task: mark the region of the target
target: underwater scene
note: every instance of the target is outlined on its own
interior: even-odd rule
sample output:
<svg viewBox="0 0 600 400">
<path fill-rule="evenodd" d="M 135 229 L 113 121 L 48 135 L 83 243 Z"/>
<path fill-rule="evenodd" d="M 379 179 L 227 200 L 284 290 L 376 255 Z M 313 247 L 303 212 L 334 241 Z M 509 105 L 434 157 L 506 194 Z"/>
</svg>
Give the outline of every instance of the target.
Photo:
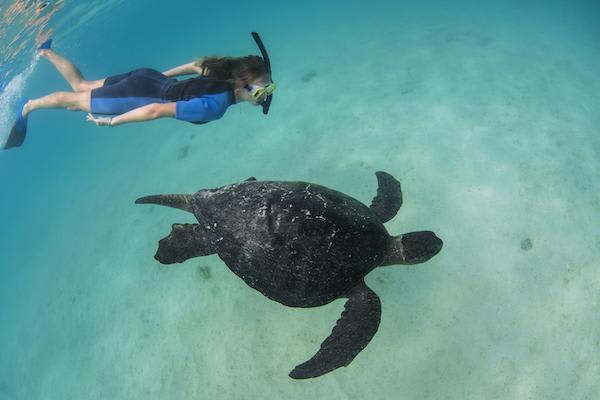
<svg viewBox="0 0 600 400">
<path fill-rule="evenodd" d="M 597 399 L 600 387 L 600 2 L 595 1 L 355 0 L 228 2 L 109 0 L 0 1 L 0 400 L 87 399 Z"/>
</svg>

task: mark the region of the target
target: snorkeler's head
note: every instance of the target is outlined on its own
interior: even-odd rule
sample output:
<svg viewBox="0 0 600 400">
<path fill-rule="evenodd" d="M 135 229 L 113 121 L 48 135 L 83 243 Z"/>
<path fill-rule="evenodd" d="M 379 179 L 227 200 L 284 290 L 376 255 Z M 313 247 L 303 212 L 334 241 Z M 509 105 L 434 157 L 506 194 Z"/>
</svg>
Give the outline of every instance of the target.
<svg viewBox="0 0 600 400">
<path fill-rule="evenodd" d="M 245 87 L 244 86 L 260 80 L 266 81 L 270 81 L 270 73 L 264 61 L 261 57 L 252 55 L 241 57 L 208 57 L 201 60 L 197 61 L 197 65 L 205 69 L 210 77 L 220 80 L 232 81 L 237 86 Z"/>
<path fill-rule="evenodd" d="M 251 55 L 237 58 L 229 57 L 210 57 L 199 60 L 194 64 L 202 69 L 202 74 L 216 79 L 230 82 L 235 90 L 236 101 L 248 101 L 255 105 L 261 105 L 264 115 L 268 113 L 276 86 L 273 82 L 271 76 L 271 65 L 269 57 L 264 45 L 260 37 L 257 32 L 251 32 L 252 36 L 260 50 L 262 57 Z"/>
<path fill-rule="evenodd" d="M 229 81 L 233 84 L 236 94 L 237 101 L 247 101 L 255 105 L 261 105 L 267 100 L 268 96 L 272 94 L 276 87 L 271 79 L 271 75 L 262 57 L 252 55 L 241 57 L 209 57 L 202 60 L 197 65 L 202 67 L 207 71 L 207 75 L 216 79 Z"/>
<path fill-rule="evenodd" d="M 248 102 L 256 106 L 265 104 L 265 102 L 269 99 L 276 87 L 276 85 L 267 78 L 262 77 L 243 86 L 235 85 L 234 90 L 236 102 Z"/>
</svg>

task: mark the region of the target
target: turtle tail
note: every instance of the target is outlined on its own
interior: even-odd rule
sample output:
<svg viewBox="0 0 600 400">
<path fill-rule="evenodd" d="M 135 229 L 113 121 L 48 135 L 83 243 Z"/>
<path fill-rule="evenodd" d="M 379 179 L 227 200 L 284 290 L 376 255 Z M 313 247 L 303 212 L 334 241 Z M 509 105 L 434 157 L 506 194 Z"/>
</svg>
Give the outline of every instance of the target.
<svg viewBox="0 0 600 400">
<path fill-rule="evenodd" d="M 170 194 L 168 195 L 155 195 L 147 196 L 139 198 L 135 201 L 135 204 L 155 204 L 179 209 L 193 213 L 193 209 L 191 203 L 192 195 L 182 194 Z"/>
</svg>

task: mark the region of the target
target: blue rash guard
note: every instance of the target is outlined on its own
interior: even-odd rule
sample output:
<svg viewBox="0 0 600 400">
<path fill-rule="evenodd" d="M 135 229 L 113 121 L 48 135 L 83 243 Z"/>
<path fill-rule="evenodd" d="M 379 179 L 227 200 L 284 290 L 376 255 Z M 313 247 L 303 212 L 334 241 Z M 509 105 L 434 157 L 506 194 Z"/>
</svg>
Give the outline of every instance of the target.
<svg viewBox="0 0 600 400">
<path fill-rule="evenodd" d="M 95 114 L 115 115 L 124 113 L 151 103 L 157 103 L 176 102 L 176 119 L 182 120 L 197 124 L 201 124 L 221 118 L 229 106 L 235 103 L 232 87 L 230 83 L 213 79 L 213 78 L 201 76 L 181 81 L 168 77 L 157 71 L 145 68 L 141 68 L 127 73 L 106 78 L 103 86 L 92 90 L 91 95 L 91 112 Z"/>
</svg>

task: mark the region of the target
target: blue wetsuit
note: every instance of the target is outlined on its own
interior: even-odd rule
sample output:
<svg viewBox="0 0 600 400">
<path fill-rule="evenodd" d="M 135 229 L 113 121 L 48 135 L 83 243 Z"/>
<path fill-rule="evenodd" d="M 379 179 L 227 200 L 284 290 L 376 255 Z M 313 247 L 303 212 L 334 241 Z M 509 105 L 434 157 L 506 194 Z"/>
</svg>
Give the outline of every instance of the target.
<svg viewBox="0 0 600 400">
<path fill-rule="evenodd" d="M 236 102 L 231 84 L 208 77 L 201 76 L 181 81 L 168 77 L 153 69 L 141 68 L 127 73 L 113 76 L 106 78 L 103 86 L 92 90 L 91 95 L 91 112 L 97 114 L 121 114 L 142 106 L 153 103 L 176 102 L 176 119 L 183 120 L 198 124 L 204 123 L 221 118 L 229 106 Z"/>
</svg>

